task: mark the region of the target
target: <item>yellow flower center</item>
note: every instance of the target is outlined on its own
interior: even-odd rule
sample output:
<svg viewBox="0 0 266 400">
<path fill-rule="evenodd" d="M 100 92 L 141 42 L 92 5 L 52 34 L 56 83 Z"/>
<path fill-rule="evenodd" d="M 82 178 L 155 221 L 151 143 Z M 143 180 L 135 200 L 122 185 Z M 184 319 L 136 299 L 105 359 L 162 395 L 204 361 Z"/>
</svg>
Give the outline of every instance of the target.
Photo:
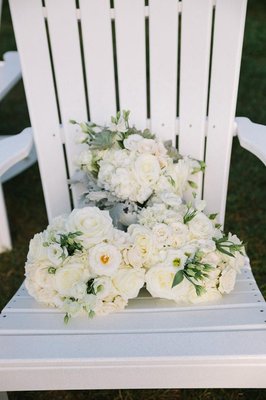
<svg viewBox="0 0 266 400">
<path fill-rule="evenodd" d="M 108 255 L 102 255 L 100 258 L 100 259 L 103 264 L 107 264 L 110 258 Z"/>
</svg>

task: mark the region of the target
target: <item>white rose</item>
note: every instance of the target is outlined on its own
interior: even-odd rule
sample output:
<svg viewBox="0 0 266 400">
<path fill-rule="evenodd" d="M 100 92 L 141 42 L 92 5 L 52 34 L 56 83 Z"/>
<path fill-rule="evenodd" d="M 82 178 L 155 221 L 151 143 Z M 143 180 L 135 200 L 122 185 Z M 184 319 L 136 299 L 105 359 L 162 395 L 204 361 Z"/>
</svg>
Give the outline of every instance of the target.
<svg viewBox="0 0 266 400">
<path fill-rule="evenodd" d="M 113 277 L 113 283 L 116 288 L 121 296 L 127 299 L 129 299 L 137 297 L 140 289 L 144 286 L 144 278 L 145 274 L 144 269 L 140 269 L 136 270 L 132 268 L 121 268 Z"/>
<path fill-rule="evenodd" d="M 131 225 L 128 229 L 128 233 L 129 233 L 131 237 L 133 242 L 133 246 L 139 253 L 144 261 L 148 260 L 151 256 L 155 248 L 155 245 L 153 235 L 152 235 L 150 230 L 140 225 Z"/>
<path fill-rule="evenodd" d="M 97 296 L 93 294 L 86 294 L 82 301 L 83 306 L 87 312 L 88 313 L 92 312 L 91 311 L 95 312 L 95 308 L 96 308 L 98 304 L 101 304 L 101 300 L 99 300 L 98 296 Z"/>
<path fill-rule="evenodd" d="M 170 225 L 173 233 L 172 232 L 171 241 L 171 245 L 176 248 L 180 248 L 188 242 L 189 235 L 189 231 L 187 225 L 183 224 L 183 222 L 174 222 Z"/>
<path fill-rule="evenodd" d="M 230 293 L 233 289 L 235 285 L 236 277 L 236 270 L 228 266 L 223 270 L 219 280 L 219 286 L 218 288 L 221 293 Z"/>
<path fill-rule="evenodd" d="M 71 257 L 62 267 L 57 269 L 55 275 L 55 287 L 58 292 L 61 296 L 68 297 L 73 297 L 73 291 L 76 293 L 80 293 L 81 286 L 77 286 L 76 290 L 72 288 L 81 283 L 85 283 L 89 280 L 90 276 L 89 270 L 88 270 L 87 266 L 80 262 L 76 259 L 72 260 Z M 82 291 L 84 289 L 84 285 L 83 287 Z"/>
<path fill-rule="evenodd" d="M 166 266 L 161 264 L 158 264 L 149 269 L 145 277 L 147 289 L 153 297 L 157 297 L 161 298 L 170 299 L 170 300 L 174 299 L 174 293 L 172 287 L 173 280 L 176 273 L 176 268 L 170 266 Z"/>
<path fill-rule="evenodd" d="M 42 260 L 43 261 L 36 262 L 33 264 L 27 262 L 25 266 L 26 276 L 26 281 L 31 281 L 33 286 L 38 287 L 54 288 L 54 275 L 49 273 L 49 265 L 47 265 L 47 262 Z"/>
<path fill-rule="evenodd" d="M 81 209 L 74 209 L 69 216 L 66 224 L 69 232 L 76 232 L 78 231 L 82 233 L 82 235 L 78 236 L 78 240 L 80 240 L 86 249 L 87 248 L 101 242 L 106 239 L 109 238 L 112 230 L 112 220 L 108 212 L 109 211 L 102 211 L 95 207 L 86 207 Z"/>
<path fill-rule="evenodd" d="M 208 264 L 214 267 L 215 267 L 220 264 L 221 260 L 221 258 L 220 254 L 216 251 L 212 252 L 210 252 L 204 255 L 204 256 L 201 261 L 204 264 Z"/>
<path fill-rule="evenodd" d="M 133 134 L 131 135 L 123 141 L 124 147 L 129 150 L 132 151 L 136 151 L 137 149 L 138 143 L 143 140 L 143 137 L 141 135 L 137 134 Z"/>
<path fill-rule="evenodd" d="M 222 296 L 220 292 L 215 288 L 208 288 L 206 292 L 201 295 L 197 295 L 196 291 L 194 286 L 192 286 L 188 294 L 188 298 L 191 303 L 196 304 L 206 303 L 210 302 L 214 302 L 220 300 Z"/>
<path fill-rule="evenodd" d="M 215 242 L 211 239 L 197 239 L 199 240 L 194 240 L 189 243 L 194 244 L 199 248 L 199 249 L 201 252 L 206 253 L 210 253 L 216 251 L 216 246 Z"/>
<path fill-rule="evenodd" d="M 121 252 L 114 246 L 106 243 L 101 243 L 90 249 L 89 254 L 89 262 L 91 271 L 95 274 L 98 275 L 112 276 L 118 269 L 122 260 Z"/>
<path fill-rule="evenodd" d="M 57 306 L 55 307 L 61 306 L 62 302 L 57 293 L 53 288 L 46 287 L 44 288 L 39 288 L 32 293 L 27 285 L 26 287 L 30 295 L 34 297 L 38 302 L 43 303 L 49 306 Z"/>
<path fill-rule="evenodd" d="M 95 308 L 94 310 L 97 316 L 98 315 L 107 315 L 111 313 L 118 312 L 123 310 L 127 304 L 127 300 L 120 296 L 116 296 L 113 300 L 114 301 L 107 302 L 103 301 L 98 303 Z"/>
<path fill-rule="evenodd" d="M 139 153 L 144 153 L 155 154 L 155 153 L 157 149 L 157 145 L 156 143 L 153 139 L 149 139 L 143 138 L 142 140 L 137 143 L 137 149 Z"/>
<path fill-rule="evenodd" d="M 180 196 L 174 193 L 168 192 L 163 192 L 158 195 L 158 196 L 162 202 L 169 206 L 173 207 L 174 209 L 178 209 L 181 204 L 182 204 L 182 200 Z"/>
<path fill-rule="evenodd" d="M 75 282 L 71 288 L 70 287 L 69 293 L 71 298 L 79 299 L 83 299 L 84 297 L 87 293 L 87 284 L 84 282 Z"/>
<path fill-rule="evenodd" d="M 64 233 L 66 230 L 66 226 L 65 226 L 67 218 L 67 215 L 61 215 L 56 217 L 55 217 L 48 226 L 47 229 L 48 234 L 53 234 L 56 232 Z"/>
<path fill-rule="evenodd" d="M 31 239 L 29 246 L 29 251 L 27 257 L 28 261 L 32 263 L 36 261 L 46 260 L 47 258 L 47 247 L 44 247 L 43 245 L 46 239 L 44 233 L 39 233 L 34 235 L 33 239 Z"/>
<path fill-rule="evenodd" d="M 137 191 L 136 195 L 134 196 L 130 196 L 129 200 L 130 199 L 132 201 L 136 201 L 142 204 L 151 196 L 153 191 L 151 187 L 146 186 L 142 186 L 137 189 L 139 190 L 135 189 L 134 189 L 133 193 Z"/>
<path fill-rule="evenodd" d="M 135 175 L 138 182 L 142 185 L 153 185 L 158 181 L 160 174 L 160 167 L 159 163 L 157 159 L 154 155 L 148 154 L 142 154 L 136 159 L 135 164 Z"/>
<path fill-rule="evenodd" d="M 191 236 L 196 239 L 210 239 L 212 238 L 214 233 L 214 229 L 213 225 L 211 221 L 206 215 L 201 212 L 198 212 L 192 220 L 188 222 L 188 225 Z"/>
<path fill-rule="evenodd" d="M 173 287 L 172 291 L 173 295 L 173 300 L 177 303 L 181 303 L 188 302 L 188 294 L 190 291 L 193 284 L 191 283 L 184 277 L 182 281 L 180 283 Z"/>
<path fill-rule="evenodd" d="M 95 279 L 94 278 L 93 287 L 96 294 L 97 298 L 101 299 L 105 299 L 105 298 L 110 296 L 114 297 L 116 293 L 116 291 L 113 285 L 111 278 L 107 276 L 102 276 Z"/>
<path fill-rule="evenodd" d="M 126 253 L 126 261 L 132 266 L 136 268 L 141 268 L 143 265 L 143 261 L 142 254 L 139 248 L 135 246 L 131 247 Z"/>
<path fill-rule="evenodd" d="M 65 300 L 62 306 L 62 310 L 68 314 L 69 316 L 73 317 L 77 316 L 81 314 L 83 310 L 83 306 L 77 301 L 73 301 L 69 299 L 65 299 Z"/>
<path fill-rule="evenodd" d="M 158 245 L 168 244 L 172 234 L 172 232 L 168 225 L 162 223 L 158 223 L 153 226 L 152 231 L 153 234 L 156 242 L 160 244 Z"/>
<path fill-rule="evenodd" d="M 64 249 L 57 243 L 52 243 L 47 249 L 47 255 L 50 262 L 55 265 L 58 266 L 63 262 L 65 257 L 68 255 L 66 249 Z"/>
</svg>

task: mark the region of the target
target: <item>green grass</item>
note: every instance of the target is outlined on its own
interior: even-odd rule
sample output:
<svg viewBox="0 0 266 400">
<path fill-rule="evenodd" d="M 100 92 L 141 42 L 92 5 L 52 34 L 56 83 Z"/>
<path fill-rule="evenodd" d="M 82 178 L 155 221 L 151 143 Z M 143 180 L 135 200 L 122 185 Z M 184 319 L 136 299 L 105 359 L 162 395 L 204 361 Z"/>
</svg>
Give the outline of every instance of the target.
<svg viewBox="0 0 266 400">
<path fill-rule="evenodd" d="M 225 229 L 237 233 L 248 245 L 248 253 L 251 259 L 254 273 L 260 288 L 266 297 L 266 170 L 262 163 L 251 154 L 240 147 L 238 141 L 234 139 L 232 155 L 232 164 L 229 183 L 226 221 Z M 12 180 L 4 184 L 4 188 L 13 242 L 13 252 L 0 254 L 0 280 L 1 284 L 0 305 L 0 310 L 14 293 L 23 279 L 24 272 L 23 268 L 28 248 L 28 242 L 35 232 L 40 231 L 46 227 L 47 222 L 41 185 L 37 164 Z M 266 124 L 266 53 L 265 49 L 266 39 L 266 0 L 249 0 L 246 28 L 245 35 L 237 111 L 237 115 L 246 116 L 259 123 Z M 266 393 L 262 390 L 207 390 L 131 390 L 60 392 L 24 392 L 10 393 L 10 399 L 33 399 L 40 400 L 45 399 L 68 400 L 75 399 L 108 400 L 151 400 L 155 399 L 166 400 L 190 400 L 194 399 L 205 400 L 262 400 L 266 398 Z M 25 127 L 30 125 L 22 82 L 19 83 L 0 105 L 0 134 L 18 133 Z M 3 19 L 1 28 L 0 55 L 9 50 L 15 49 L 15 43 L 6 0 L 4 2 Z"/>
</svg>

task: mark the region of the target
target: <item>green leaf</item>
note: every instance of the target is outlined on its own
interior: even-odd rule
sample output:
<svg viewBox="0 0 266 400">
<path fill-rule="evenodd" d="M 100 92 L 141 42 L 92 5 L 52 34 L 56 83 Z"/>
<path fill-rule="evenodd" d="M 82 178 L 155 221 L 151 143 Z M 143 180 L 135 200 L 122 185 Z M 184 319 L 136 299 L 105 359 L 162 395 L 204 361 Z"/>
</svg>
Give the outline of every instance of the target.
<svg viewBox="0 0 266 400">
<path fill-rule="evenodd" d="M 67 312 L 64 317 L 64 322 L 66 325 L 69 321 L 71 317 Z"/>
<path fill-rule="evenodd" d="M 218 213 L 212 213 L 214 214 L 210 214 L 209 217 L 210 220 L 213 220 L 217 217 Z"/>
<path fill-rule="evenodd" d="M 173 278 L 172 288 L 182 282 L 184 278 L 183 272 L 184 271 L 180 270 L 175 274 L 174 280 Z"/>
<path fill-rule="evenodd" d="M 87 283 L 87 294 L 92 294 L 96 295 L 94 287 L 94 279 L 90 279 Z"/>
<path fill-rule="evenodd" d="M 194 210 L 189 207 L 188 207 L 187 211 L 183 218 L 183 223 L 186 224 L 192 220 L 196 215 L 197 214 L 197 210 Z"/>
<path fill-rule="evenodd" d="M 91 310 L 88 312 L 88 316 L 91 320 L 95 315 L 95 312 Z"/>
<path fill-rule="evenodd" d="M 48 273 L 51 274 L 55 274 L 56 272 L 56 268 L 52 267 L 49 267 L 48 269 Z"/>
<path fill-rule="evenodd" d="M 206 289 L 202 286 L 198 285 L 194 285 L 195 287 L 196 292 L 197 296 L 200 296 L 206 293 Z"/>
<path fill-rule="evenodd" d="M 191 187 L 194 189 L 197 189 L 198 187 L 198 186 L 194 181 L 188 180 L 188 183 L 190 186 Z"/>
<path fill-rule="evenodd" d="M 103 150 L 110 149 L 113 145 L 114 144 L 114 140 L 115 132 L 112 132 L 105 130 L 95 135 L 94 139 L 91 140 L 90 145 L 91 149 L 99 150 Z"/>
</svg>

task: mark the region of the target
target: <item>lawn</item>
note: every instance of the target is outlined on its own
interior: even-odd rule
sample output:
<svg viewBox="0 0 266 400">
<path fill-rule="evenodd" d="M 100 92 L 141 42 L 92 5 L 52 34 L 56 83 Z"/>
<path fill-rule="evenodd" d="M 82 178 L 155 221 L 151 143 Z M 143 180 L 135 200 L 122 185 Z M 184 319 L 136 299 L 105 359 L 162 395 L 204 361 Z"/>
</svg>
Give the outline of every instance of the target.
<svg viewBox="0 0 266 400">
<path fill-rule="evenodd" d="M 255 277 L 262 292 L 266 295 L 266 172 L 262 163 L 251 154 L 240 147 L 238 140 L 234 139 L 232 155 L 232 160 L 229 184 L 225 230 L 234 232 L 248 244 L 248 251 L 252 264 Z M 10 223 L 13 242 L 13 251 L 0 255 L 0 280 L 1 284 L 0 301 L 1 310 L 23 280 L 23 268 L 30 238 L 37 232 L 45 228 L 47 222 L 41 185 L 37 164 L 12 180 L 4 184 L 4 190 Z M 245 116 L 258 123 L 266 124 L 266 0 L 249 0 L 245 37 L 244 43 L 237 111 L 237 116 Z M 261 390 L 209 390 L 128 390 L 72 392 L 24 392 L 10 393 L 10 399 L 61 399 L 84 399 L 143 400 L 151 400 L 155 399 L 166 400 L 178 399 L 187 400 L 197 399 L 204 400 L 237 400 L 262 400 L 266 398 L 266 392 Z M 13 134 L 18 133 L 25 127 L 30 125 L 23 87 L 21 81 L 0 104 L 0 134 Z M 5 51 L 15 49 L 15 42 L 7 2 L 4 0 L 0 40 L 0 58 Z"/>
</svg>

